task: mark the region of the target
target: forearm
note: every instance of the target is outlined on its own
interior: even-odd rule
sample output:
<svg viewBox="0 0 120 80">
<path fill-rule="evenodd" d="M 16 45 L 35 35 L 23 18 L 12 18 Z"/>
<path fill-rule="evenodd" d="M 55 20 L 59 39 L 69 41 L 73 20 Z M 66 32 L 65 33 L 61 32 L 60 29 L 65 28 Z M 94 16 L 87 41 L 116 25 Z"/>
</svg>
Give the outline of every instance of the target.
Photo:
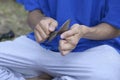
<svg viewBox="0 0 120 80">
<path fill-rule="evenodd" d="M 106 23 L 102 23 L 98 25 L 88 29 L 87 33 L 83 36 L 85 38 L 95 40 L 104 40 L 114 38 L 118 36 L 120 36 L 120 30 L 117 29 Z"/>
<path fill-rule="evenodd" d="M 40 19 L 44 16 L 41 12 L 40 10 L 35 10 L 33 11 L 28 13 L 28 17 L 27 20 L 29 25 L 33 30 L 35 26 L 39 23 Z"/>
</svg>

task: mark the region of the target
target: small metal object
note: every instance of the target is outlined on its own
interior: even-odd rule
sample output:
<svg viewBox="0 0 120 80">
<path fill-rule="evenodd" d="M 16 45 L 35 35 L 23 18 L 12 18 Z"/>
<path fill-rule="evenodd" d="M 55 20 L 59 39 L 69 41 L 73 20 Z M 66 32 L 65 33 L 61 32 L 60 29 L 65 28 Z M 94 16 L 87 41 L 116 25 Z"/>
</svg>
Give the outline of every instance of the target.
<svg viewBox="0 0 120 80">
<path fill-rule="evenodd" d="M 66 21 L 65 22 L 58 31 L 55 31 L 51 33 L 48 39 L 48 42 L 52 41 L 58 34 L 61 34 L 69 29 L 70 19 L 69 19 Z"/>
</svg>

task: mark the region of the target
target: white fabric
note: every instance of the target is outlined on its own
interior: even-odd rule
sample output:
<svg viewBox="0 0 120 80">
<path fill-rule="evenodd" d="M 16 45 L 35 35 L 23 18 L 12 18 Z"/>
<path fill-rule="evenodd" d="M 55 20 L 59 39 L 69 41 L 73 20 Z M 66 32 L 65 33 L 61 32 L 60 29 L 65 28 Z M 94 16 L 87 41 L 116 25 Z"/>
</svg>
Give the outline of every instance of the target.
<svg viewBox="0 0 120 80">
<path fill-rule="evenodd" d="M 28 78 L 38 76 L 45 72 L 55 77 L 53 80 L 120 80 L 120 56 L 118 52 L 113 48 L 107 45 L 103 45 L 93 48 L 87 50 L 83 52 L 79 52 L 71 53 L 65 56 L 62 56 L 59 52 L 55 52 L 47 50 L 39 46 L 39 44 L 29 39 L 25 36 L 21 36 L 13 41 L 9 41 L 3 42 L 0 43 L 0 80 L 24 80 L 24 78 Z"/>
</svg>

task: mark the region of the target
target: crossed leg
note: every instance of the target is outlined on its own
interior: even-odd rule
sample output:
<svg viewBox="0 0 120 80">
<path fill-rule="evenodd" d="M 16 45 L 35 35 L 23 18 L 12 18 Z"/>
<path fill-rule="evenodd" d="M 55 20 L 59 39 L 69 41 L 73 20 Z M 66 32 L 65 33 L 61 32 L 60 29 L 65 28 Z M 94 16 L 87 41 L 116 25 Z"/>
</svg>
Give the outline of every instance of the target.
<svg viewBox="0 0 120 80">
<path fill-rule="evenodd" d="M 17 38 L 13 41 L 0 42 L 0 80 L 25 80 L 25 78 L 30 78 L 38 76 L 42 74 L 43 73 L 42 70 L 43 70 L 40 65 L 41 65 L 42 61 L 40 61 L 39 57 L 44 57 L 44 56 L 39 49 L 39 44 L 38 44 L 35 42 L 29 39 L 25 36 L 20 36 L 22 37 Z M 38 67 L 38 62 L 40 63 Z"/>
<path fill-rule="evenodd" d="M 83 52 L 81 52 L 71 53 L 65 56 L 62 56 L 58 53 L 50 51 L 48 52 L 54 54 L 52 57 L 55 59 L 47 60 L 50 62 L 43 66 L 46 70 L 47 68 L 47 72 L 50 72 L 51 75 L 55 77 L 53 80 L 120 80 L 120 75 L 119 77 L 120 71 L 120 54 L 113 48 L 107 45 L 103 45 L 101 46 L 97 46 L 99 47 L 92 48 Z M 57 57 L 57 61 L 56 59 Z"/>
<path fill-rule="evenodd" d="M 25 78 L 30 78 L 35 77 L 40 75 L 44 72 L 54 77 L 54 79 L 52 80 L 120 80 L 119 73 L 120 75 L 120 65 L 119 60 L 120 62 L 120 56 L 117 51 L 113 48 L 107 45 L 97 46 L 99 47 L 92 48 L 83 52 L 71 53 L 65 56 L 63 56 L 58 52 L 54 52 L 44 49 L 41 47 L 35 42 L 29 39 L 24 36 L 18 38 L 13 41 L 1 42 L 0 45 L 0 80 L 25 80 Z"/>
</svg>

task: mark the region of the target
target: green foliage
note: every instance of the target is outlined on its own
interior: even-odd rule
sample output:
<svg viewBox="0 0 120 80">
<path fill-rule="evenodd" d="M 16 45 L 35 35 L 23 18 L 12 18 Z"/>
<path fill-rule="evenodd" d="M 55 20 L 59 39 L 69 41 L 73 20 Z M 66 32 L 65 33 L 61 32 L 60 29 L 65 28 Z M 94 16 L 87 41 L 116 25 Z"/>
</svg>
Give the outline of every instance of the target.
<svg viewBox="0 0 120 80">
<path fill-rule="evenodd" d="M 31 31 L 31 30 L 28 26 L 26 21 L 27 13 L 23 8 L 22 6 L 18 4 L 13 0 L 0 0 L 0 27 L 2 27 L 6 26 L 13 30 L 15 32 L 16 36 L 19 36 L 27 33 Z"/>
</svg>

